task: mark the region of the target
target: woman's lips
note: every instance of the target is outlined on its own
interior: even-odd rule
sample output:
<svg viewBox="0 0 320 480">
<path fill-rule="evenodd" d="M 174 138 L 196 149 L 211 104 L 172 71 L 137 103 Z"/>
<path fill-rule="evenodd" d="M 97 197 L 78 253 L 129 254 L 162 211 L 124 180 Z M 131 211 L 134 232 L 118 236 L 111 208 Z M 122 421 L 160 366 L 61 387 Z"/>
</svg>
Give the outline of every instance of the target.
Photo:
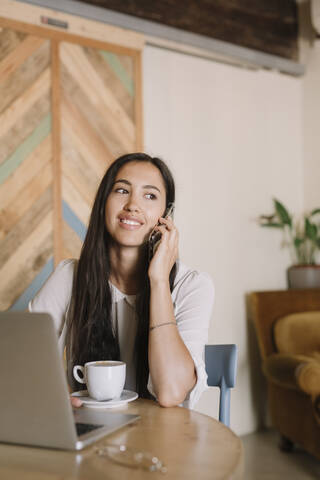
<svg viewBox="0 0 320 480">
<path fill-rule="evenodd" d="M 132 218 L 130 218 L 120 217 L 119 220 L 120 227 L 125 229 L 128 230 L 134 230 L 138 229 L 143 225 L 139 220 Z"/>
</svg>

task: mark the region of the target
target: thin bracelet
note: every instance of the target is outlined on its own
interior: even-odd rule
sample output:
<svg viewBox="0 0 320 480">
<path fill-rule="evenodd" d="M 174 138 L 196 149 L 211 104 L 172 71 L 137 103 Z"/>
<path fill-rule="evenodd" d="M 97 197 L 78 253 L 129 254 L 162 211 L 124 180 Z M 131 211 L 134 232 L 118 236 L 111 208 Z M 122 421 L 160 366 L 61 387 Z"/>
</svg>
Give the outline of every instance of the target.
<svg viewBox="0 0 320 480">
<path fill-rule="evenodd" d="M 150 329 L 150 331 L 156 328 L 167 325 L 171 324 L 176 325 L 176 322 L 170 321 L 172 322 L 167 322 L 163 323 L 150 327 L 149 331 Z"/>
</svg>

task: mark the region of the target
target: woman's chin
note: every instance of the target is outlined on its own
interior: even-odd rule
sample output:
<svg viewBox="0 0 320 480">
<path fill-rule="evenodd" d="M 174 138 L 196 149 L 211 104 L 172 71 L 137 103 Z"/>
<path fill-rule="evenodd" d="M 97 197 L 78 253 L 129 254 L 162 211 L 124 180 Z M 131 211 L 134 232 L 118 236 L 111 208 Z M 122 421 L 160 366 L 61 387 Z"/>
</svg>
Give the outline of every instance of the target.
<svg viewBox="0 0 320 480">
<path fill-rule="evenodd" d="M 145 239 L 129 239 L 131 240 L 125 239 L 113 239 L 113 246 L 115 246 L 119 248 L 127 248 L 140 250 L 146 247 L 146 243 Z"/>
</svg>

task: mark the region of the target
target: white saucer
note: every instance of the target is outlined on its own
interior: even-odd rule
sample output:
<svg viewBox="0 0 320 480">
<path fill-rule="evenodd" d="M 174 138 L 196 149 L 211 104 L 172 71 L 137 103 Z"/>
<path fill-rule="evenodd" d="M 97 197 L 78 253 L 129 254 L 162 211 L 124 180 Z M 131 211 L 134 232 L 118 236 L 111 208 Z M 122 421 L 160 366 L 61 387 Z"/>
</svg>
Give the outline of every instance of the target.
<svg viewBox="0 0 320 480">
<path fill-rule="evenodd" d="M 138 398 L 138 394 L 135 392 L 127 390 L 123 390 L 122 394 L 121 394 L 120 398 L 111 400 L 102 401 L 98 401 L 91 398 L 88 394 L 88 390 L 83 390 L 75 392 L 70 395 L 74 397 L 80 398 L 83 403 L 83 406 L 90 408 L 111 408 L 120 407 L 125 405 L 129 402 L 133 401 Z"/>
</svg>

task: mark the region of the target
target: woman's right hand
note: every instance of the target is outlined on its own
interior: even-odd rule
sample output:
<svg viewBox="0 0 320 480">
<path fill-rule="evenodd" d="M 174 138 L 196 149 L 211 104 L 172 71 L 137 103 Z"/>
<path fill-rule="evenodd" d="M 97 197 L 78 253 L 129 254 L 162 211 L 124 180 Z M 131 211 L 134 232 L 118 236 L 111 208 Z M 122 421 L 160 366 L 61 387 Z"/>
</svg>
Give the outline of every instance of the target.
<svg viewBox="0 0 320 480">
<path fill-rule="evenodd" d="M 159 217 L 159 224 L 154 229 L 155 232 L 160 232 L 161 236 L 159 244 L 149 266 L 148 273 L 150 282 L 164 281 L 168 282 L 171 270 L 178 257 L 178 244 L 179 236 L 178 231 L 173 222 L 172 218 L 170 216 L 167 218 Z"/>
</svg>

